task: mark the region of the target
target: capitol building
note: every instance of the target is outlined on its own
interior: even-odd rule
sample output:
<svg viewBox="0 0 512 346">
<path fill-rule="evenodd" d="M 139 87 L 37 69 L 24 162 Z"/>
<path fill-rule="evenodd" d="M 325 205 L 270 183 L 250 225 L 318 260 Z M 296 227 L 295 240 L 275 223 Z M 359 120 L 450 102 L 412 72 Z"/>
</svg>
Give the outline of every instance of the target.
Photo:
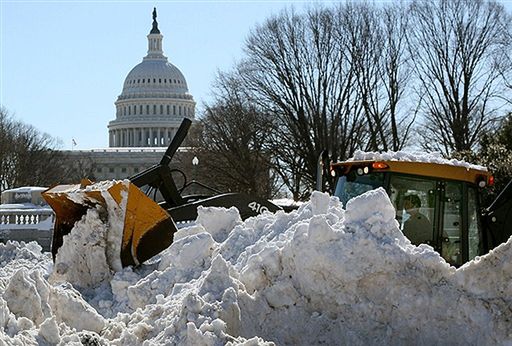
<svg viewBox="0 0 512 346">
<path fill-rule="evenodd" d="M 167 146 L 180 124 L 183 117 L 194 118 L 195 112 L 195 103 L 188 91 L 187 83 L 181 71 L 164 56 L 162 46 L 163 36 L 158 28 L 155 9 L 153 13 L 153 21 L 152 28 L 148 36 L 148 51 L 143 60 L 130 71 L 125 79 L 122 92 L 115 103 L 116 109 L 116 119 L 110 122 L 108 126 L 109 132 L 109 147 L 154 147 Z"/>
<path fill-rule="evenodd" d="M 185 116 L 193 120 L 195 116 L 195 101 L 189 92 L 186 80 L 182 72 L 168 60 L 163 51 L 163 36 L 158 27 L 156 8 L 154 9 L 152 27 L 147 37 L 148 43 L 147 55 L 143 57 L 142 62 L 133 67 L 124 80 L 122 91 L 115 102 L 115 118 L 108 123 L 109 147 L 103 149 L 81 150 L 73 150 L 64 152 L 69 155 L 78 174 L 86 175 L 93 180 L 124 179 L 145 169 L 159 162 Z"/>
</svg>

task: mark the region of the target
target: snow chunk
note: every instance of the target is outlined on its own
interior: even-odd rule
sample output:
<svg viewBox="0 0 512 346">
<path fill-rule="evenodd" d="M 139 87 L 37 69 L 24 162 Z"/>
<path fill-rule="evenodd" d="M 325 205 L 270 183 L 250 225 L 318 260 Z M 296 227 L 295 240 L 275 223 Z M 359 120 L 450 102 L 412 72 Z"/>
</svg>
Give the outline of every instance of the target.
<svg viewBox="0 0 512 346">
<path fill-rule="evenodd" d="M 60 341 L 59 329 L 55 317 L 52 317 L 47 319 L 40 325 L 39 336 L 40 336 L 46 341 L 51 344 L 58 344 Z"/>
<path fill-rule="evenodd" d="M 89 209 L 84 217 L 76 223 L 70 233 L 63 238 L 63 244 L 57 253 L 54 266 L 54 270 L 51 276 L 51 282 L 58 282 L 68 281 L 79 287 L 94 287 L 111 278 L 112 274 L 111 268 L 108 263 L 105 249 L 107 245 L 106 241 L 108 229 L 106 224 L 101 221 L 98 210 L 94 209 Z"/>
<path fill-rule="evenodd" d="M 105 327 L 106 322 L 102 316 L 97 313 L 97 311 L 86 302 L 78 291 L 72 287 L 69 283 L 65 283 L 51 288 L 51 293 L 49 301 L 51 307 L 54 314 L 58 320 L 63 322 L 70 327 L 80 331 L 85 330 L 94 331 L 98 333 Z"/>
<path fill-rule="evenodd" d="M 348 201 L 345 216 L 345 224 L 347 228 L 351 228 L 356 231 L 365 228 L 376 236 L 381 237 L 386 236 L 393 239 L 395 238 L 406 239 L 398 229 L 399 225 L 395 218 L 395 210 L 386 192 L 383 188 L 379 188 L 356 197 Z"/>
<path fill-rule="evenodd" d="M 43 280 L 40 272 L 36 271 L 29 273 L 27 269 L 21 269 L 13 275 L 4 293 L 4 297 L 11 312 L 18 317 L 24 316 L 37 324 L 43 322 L 44 318 L 50 314 L 50 308 L 48 304 L 49 288 L 47 282 Z"/>
<path fill-rule="evenodd" d="M 229 209 L 217 207 L 204 207 L 200 206 L 197 208 L 198 216 L 196 222 L 204 227 L 204 229 L 208 231 L 217 242 L 222 242 L 226 239 L 233 228 L 242 221 L 237 208 L 233 207 L 229 208 Z"/>
</svg>

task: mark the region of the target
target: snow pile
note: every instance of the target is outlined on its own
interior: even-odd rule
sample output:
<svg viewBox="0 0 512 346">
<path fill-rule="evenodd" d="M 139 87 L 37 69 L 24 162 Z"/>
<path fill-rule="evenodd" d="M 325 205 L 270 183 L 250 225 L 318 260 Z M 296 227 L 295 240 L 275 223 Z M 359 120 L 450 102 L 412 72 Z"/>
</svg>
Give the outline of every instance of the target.
<svg viewBox="0 0 512 346">
<path fill-rule="evenodd" d="M 354 153 L 354 157 L 347 161 L 363 161 L 367 160 L 378 161 L 395 161 L 418 162 L 431 163 L 444 164 L 463 167 L 467 169 L 472 169 L 484 171 L 488 171 L 486 167 L 469 163 L 464 161 L 453 159 L 446 159 L 442 157 L 441 153 L 436 152 L 432 153 L 422 152 L 411 152 L 397 151 L 399 152 L 390 151 L 381 153 L 377 152 L 366 152 L 358 150 Z"/>
<path fill-rule="evenodd" d="M 512 288 L 511 241 L 457 270 L 449 265 L 428 245 L 414 246 L 399 232 L 394 210 L 384 190 L 378 189 L 352 199 L 344 209 L 337 198 L 315 192 L 310 201 L 291 213 L 267 213 L 242 222 L 235 209 L 200 208 L 196 225 L 178 231 L 173 244 L 157 258 L 136 268 L 127 268 L 100 278 L 94 285 L 82 286 L 81 278 L 69 276 L 67 282 L 56 283 L 49 279 L 58 269 L 31 244 L 25 246 L 17 244 L 0 245 L 0 339 L 8 344 L 87 344 L 140 345 L 144 344 L 227 345 L 285 344 L 293 345 L 328 344 L 512 344 Z M 96 224 L 94 215 L 87 215 L 78 226 L 86 234 L 88 229 L 108 230 Z M 85 273 L 93 263 L 73 262 Z"/>
</svg>

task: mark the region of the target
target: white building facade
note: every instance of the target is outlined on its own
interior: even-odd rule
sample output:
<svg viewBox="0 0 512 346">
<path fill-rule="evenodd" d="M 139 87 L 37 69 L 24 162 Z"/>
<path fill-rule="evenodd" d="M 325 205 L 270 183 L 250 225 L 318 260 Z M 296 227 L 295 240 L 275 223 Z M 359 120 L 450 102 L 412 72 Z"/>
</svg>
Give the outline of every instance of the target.
<svg viewBox="0 0 512 346">
<path fill-rule="evenodd" d="M 108 123 L 109 137 L 109 147 L 166 147 L 170 142 L 184 117 L 193 119 L 195 115 L 195 103 L 193 96 L 189 93 L 187 83 L 181 71 L 164 56 L 162 46 L 163 37 L 158 28 L 155 9 L 153 13 L 153 26 L 147 38 L 148 42 L 148 51 L 142 62 L 137 65 L 130 71 L 125 79 L 122 92 L 115 103 L 116 109 L 116 118 Z"/>
</svg>

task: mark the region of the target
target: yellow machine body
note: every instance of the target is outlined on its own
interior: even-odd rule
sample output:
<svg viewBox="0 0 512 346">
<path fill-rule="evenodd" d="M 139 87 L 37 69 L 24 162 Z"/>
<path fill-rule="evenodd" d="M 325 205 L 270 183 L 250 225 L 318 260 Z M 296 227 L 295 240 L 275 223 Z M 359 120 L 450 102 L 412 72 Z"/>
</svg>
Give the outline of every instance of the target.
<svg viewBox="0 0 512 346">
<path fill-rule="evenodd" d="M 86 214 L 88 209 L 97 208 L 101 215 L 105 215 L 105 222 L 112 222 L 108 218 L 109 211 L 115 210 L 122 219 L 122 231 L 120 260 L 123 266 L 134 265 L 141 263 L 157 254 L 169 246 L 172 242 L 174 233 L 177 229 L 173 221 L 166 211 L 128 180 L 93 183 L 88 180 L 83 180 L 81 184 L 71 185 L 59 185 L 51 188 L 42 194 L 44 198 L 52 208 L 56 215 L 52 246 L 52 253 L 55 259 L 58 248 L 62 245 L 64 236 L 70 232 L 74 225 L 78 221 Z"/>
</svg>

